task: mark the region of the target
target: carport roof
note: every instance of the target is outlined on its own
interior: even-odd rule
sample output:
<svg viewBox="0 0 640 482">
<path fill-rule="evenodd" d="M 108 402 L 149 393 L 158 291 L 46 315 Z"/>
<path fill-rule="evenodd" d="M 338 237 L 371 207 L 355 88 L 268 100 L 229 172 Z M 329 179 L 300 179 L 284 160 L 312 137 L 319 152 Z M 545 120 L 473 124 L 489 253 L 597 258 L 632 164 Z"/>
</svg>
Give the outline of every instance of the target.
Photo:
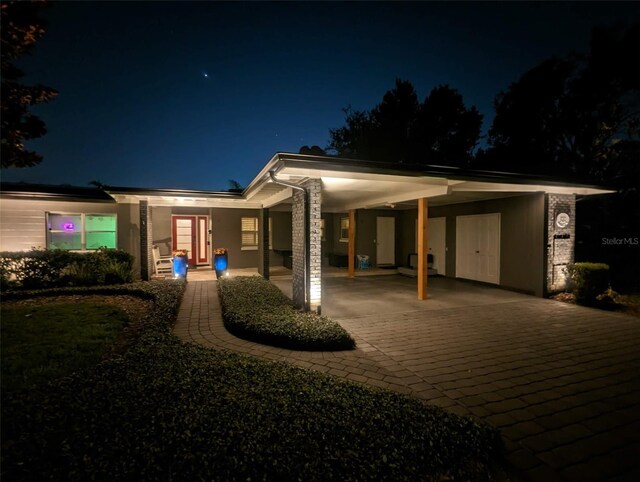
<svg viewBox="0 0 640 482">
<path fill-rule="evenodd" d="M 565 181 L 543 176 L 524 176 L 519 174 L 491 171 L 477 171 L 446 166 L 413 165 L 287 153 L 276 153 L 258 175 L 242 193 L 248 201 L 259 202 L 265 207 L 270 207 L 286 201 L 291 197 L 291 189 L 274 184 L 269 178 L 269 172 L 274 171 L 279 179 L 292 183 L 300 183 L 308 179 L 321 179 L 323 184 L 322 204 L 324 210 L 337 212 L 352 209 L 392 206 L 413 207 L 417 198 L 428 197 L 431 205 L 448 204 L 511 196 L 521 193 L 542 192 L 564 194 L 590 195 L 610 193 L 614 191 L 591 185 Z"/>
</svg>

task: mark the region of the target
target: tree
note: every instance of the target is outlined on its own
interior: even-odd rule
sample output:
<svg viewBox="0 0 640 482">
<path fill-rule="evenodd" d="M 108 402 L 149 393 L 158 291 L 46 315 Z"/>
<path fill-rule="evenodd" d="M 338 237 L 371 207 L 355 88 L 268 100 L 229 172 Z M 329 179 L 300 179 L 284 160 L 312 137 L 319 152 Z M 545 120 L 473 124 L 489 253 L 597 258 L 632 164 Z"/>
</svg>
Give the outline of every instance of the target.
<svg viewBox="0 0 640 482">
<path fill-rule="evenodd" d="M 344 110 L 346 115 L 345 126 L 330 130 L 330 140 L 329 149 L 341 156 L 367 159 L 375 161 L 393 161 L 401 163 L 439 163 L 459 166 L 467 164 L 479 139 L 482 117 L 475 107 L 466 108 L 461 95 L 456 90 L 445 85 L 434 88 L 421 104 L 414 88 L 410 82 L 397 79 L 395 88 L 387 92 L 380 103 L 369 111 L 353 111 L 349 108 Z"/>
<path fill-rule="evenodd" d="M 238 181 L 233 179 L 229 179 L 228 182 L 229 183 L 229 187 L 228 192 L 241 192 L 245 189 L 242 186 Z"/>
<path fill-rule="evenodd" d="M 504 168 L 515 171 L 570 175 L 610 182 L 614 179 L 622 183 L 629 181 L 628 173 L 633 173 L 637 182 L 638 128 L 640 124 L 640 76 L 636 65 L 640 54 L 640 29 L 636 24 L 624 30 L 608 29 L 594 30 L 589 54 L 585 56 L 574 55 L 546 60 L 526 73 L 495 99 L 496 116 L 489 132 L 489 148 L 480 161 L 483 167 Z"/>
<path fill-rule="evenodd" d="M 305 145 L 300 148 L 299 153 L 300 154 L 312 155 L 321 156 L 326 156 L 326 154 L 325 150 L 316 145 L 314 145 L 310 147 L 306 145 Z"/>
<path fill-rule="evenodd" d="M 461 167 L 467 167 L 473 157 L 473 152 L 478 142 L 480 135 L 483 117 L 474 105 L 468 109 L 464 105 L 462 95 L 447 86 L 439 86 L 433 89 L 420 108 L 414 128 L 413 143 L 415 151 L 413 155 L 414 159 L 426 159 L 428 163 L 439 163 Z"/>
<path fill-rule="evenodd" d="M 1 168 L 34 166 L 42 161 L 42 156 L 34 152 L 25 149 L 25 141 L 43 136 L 46 132 L 45 123 L 38 117 L 28 112 L 31 106 L 50 101 L 58 94 L 56 90 L 40 84 L 28 86 L 18 82 L 25 74 L 14 65 L 15 61 L 31 52 L 35 44 L 45 32 L 44 21 L 38 18 L 38 14 L 46 5 L 45 1 L 31 2 L 22 2 L 14 1 L 1 4 L 1 72 L 2 82 L 1 105 Z"/>
</svg>

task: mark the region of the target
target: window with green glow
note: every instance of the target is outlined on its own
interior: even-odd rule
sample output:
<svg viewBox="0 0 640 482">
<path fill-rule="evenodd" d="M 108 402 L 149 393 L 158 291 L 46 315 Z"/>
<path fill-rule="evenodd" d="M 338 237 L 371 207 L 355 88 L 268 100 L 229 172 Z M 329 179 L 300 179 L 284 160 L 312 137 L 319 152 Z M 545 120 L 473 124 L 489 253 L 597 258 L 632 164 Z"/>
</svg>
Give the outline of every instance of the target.
<svg viewBox="0 0 640 482">
<path fill-rule="evenodd" d="M 81 214 L 47 213 L 47 248 L 52 249 L 75 250 L 96 250 L 100 248 L 117 248 L 117 218 L 115 214 Z"/>
</svg>

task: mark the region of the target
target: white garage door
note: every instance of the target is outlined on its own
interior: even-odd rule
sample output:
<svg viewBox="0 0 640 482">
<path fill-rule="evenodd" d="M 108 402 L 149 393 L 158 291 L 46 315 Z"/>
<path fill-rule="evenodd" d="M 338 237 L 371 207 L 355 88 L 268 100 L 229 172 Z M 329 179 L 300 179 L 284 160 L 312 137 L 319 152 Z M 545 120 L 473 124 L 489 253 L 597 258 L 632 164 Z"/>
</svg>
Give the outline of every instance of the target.
<svg viewBox="0 0 640 482">
<path fill-rule="evenodd" d="M 492 283 L 499 284 L 500 234 L 500 213 L 478 215 L 462 216 L 456 217 L 456 277 Z"/>
</svg>

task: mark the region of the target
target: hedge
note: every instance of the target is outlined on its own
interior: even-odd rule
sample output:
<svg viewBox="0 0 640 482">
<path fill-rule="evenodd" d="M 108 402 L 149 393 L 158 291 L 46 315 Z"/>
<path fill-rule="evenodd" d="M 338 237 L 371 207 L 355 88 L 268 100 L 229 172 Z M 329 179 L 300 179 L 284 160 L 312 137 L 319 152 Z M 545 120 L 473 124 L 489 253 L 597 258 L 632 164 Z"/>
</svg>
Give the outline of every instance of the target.
<svg viewBox="0 0 640 482">
<path fill-rule="evenodd" d="M 146 319 L 144 332 L 130 350 L 89 370 L 19 394 L 3 394 L 3 478 L 10 480 L 147 480 L 485 480 L 493 478 L 493 462 L 500 462 L 500 443 L 497 430 L 466 417 L 460 417 L 401 394 L 370 387 L 291 365 L 182 343 L 169 332 L 178 307 L 183 284 L 166 281 L 131 285 L 133 291 L 155 297 L 156 307 Z"/>
<path fill-rule="evenodd" d="M 284 348 L 307 350 L 346 350 L 355 348 L 355 342 L 346 330 L 336 322 L 327 317 L 297 310 L 289 299 L 273 284 L 259 276 L 243 277 L 221 278 L 219 282 L 223 313 L 224 324 L 228 331 L 242 338 Z"/>
<path fill-rule="evenodd" d="M 3 291 L 9 289 L 39 289 L 66 286 L 86 286 L 115 284 L 132 282 L 133 276 L 133 256 L 123 250 L 107 249 L 101 249 L 93 252 L 81 253 L 62 250 L 39 250 L 35 249 L 27 252 L 0 252 L 0 271 L 1 287 Z"/>
<path fill-rule="evenodd" d="M 577 303 L 587 305 L 597 305 L 597 296 L 605 292 L 609 287 L 609 266 L 603 263 L 577 262 L 567 266 L 567 272 L 571 280 L 575 297 Z"/>
</svg>

